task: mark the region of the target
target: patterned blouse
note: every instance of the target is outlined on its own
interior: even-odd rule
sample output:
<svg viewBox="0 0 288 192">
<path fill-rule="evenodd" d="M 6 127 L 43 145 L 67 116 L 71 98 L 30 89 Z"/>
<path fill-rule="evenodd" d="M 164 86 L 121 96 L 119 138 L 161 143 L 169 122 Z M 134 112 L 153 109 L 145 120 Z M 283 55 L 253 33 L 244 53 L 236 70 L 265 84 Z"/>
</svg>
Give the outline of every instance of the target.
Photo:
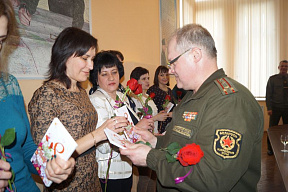
<svg viewBox="0 0 288 192">
<path fill-rule="evenodd" d="M 175 107 L 174 99 L 172 99 L 173 97 L 173 95 L 171 90 L 168 86 L 168 93 L 167 93 L 158 87 L 159 86 L 153 85 L 147 91 L 147 93 L 149 96 L 151 92 L 155 93 L 155 98 L 154 96 L 153 100 L 156 105 L 158 109 L 158 113 L 164 109 L 162 105 L 164 104 L 166 95 L 170 95 L 171 99 L 171 101 L 170 102 L 174 104 Z M 161 133 L 165 132 L 166 130 L 166 125 L 170 122 L 172 118 L 168 117 L 166 120 L 158 123 L 158 132 Z M 172 108 L 170 111 L 171 111 L 174 109 Z"/>
<path fill-rule="evenodd" d="M 91 103 L 85 90 L 81 88 L 79 92 L 69 91 L 65 86 L 53 81 L 49 82 L 45 83 L 38 89 L 34 93 L 33 97 L 29 103 L 28 107 L 31 123 L 31 129 L 32 135 L 36 143 L 39 143 L 46 132 L 53 119 L 58 117 L 75 141 L 94 130 L 97 124 L 97 113 Z M 75 168 L 73 174 L 65 181 L 60 184 L 51 184 L 53 185 L 44 191 L 92 191 L 100 192 L 101 188 L 97 174 L 98 165 L 95 161 L 95 150 L 90 150 L 93 152 L 77 157 Z"/>
</svg>

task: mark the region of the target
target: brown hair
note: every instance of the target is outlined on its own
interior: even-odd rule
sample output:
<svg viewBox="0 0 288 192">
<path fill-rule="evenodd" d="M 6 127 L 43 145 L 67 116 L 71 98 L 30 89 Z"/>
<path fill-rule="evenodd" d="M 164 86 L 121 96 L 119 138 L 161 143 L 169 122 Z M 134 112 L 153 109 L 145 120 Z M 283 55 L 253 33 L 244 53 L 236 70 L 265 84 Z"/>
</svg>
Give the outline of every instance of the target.
<svg viewBox="0 0 288 192">
<path fill-rule="evenodd" d="M 5 16 L 7 17 L 8 21 L 8 34 L 9 34 L 14 31 L 16 23 L 14 11 L 13 7 L 10 1 L 11 0 L 1 0 L 0 3 L 0 16 L 6 15 Z"/>
</svg>

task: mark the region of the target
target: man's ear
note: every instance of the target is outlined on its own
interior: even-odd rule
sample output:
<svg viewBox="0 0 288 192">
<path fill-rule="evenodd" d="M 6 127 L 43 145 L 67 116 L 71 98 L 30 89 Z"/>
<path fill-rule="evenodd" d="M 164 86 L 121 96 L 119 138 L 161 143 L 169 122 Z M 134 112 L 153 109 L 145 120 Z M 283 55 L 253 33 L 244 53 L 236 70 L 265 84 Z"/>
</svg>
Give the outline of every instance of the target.
<svg viewBox="0 0 288 192">
<path fill-rule="evenodd" d="M 201 49 L 197 48 L 194 48 L 192 51 L 193 61 L 196 63 L 200 61 L 202 57 L 202 53 Z"/>
</svg>

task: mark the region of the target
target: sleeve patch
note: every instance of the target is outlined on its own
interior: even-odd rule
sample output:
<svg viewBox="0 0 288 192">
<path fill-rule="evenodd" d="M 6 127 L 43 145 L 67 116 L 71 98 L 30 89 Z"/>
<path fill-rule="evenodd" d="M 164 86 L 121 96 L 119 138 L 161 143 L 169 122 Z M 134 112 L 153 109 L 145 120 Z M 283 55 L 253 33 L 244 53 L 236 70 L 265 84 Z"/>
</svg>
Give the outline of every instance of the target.
<svg viewBox="0 0 288 192">
<path fill-rule="evenodd" d="M 215 82 L 215 83 L 218 87 L 223 95 L 227 95 L 235 93 L 238 91 L 230 81 L 226 78 L 221 78 L 213 81 Z"/>
<path fill-rule="evenodd" d="M 238 157 L 240 151 L 242 140 L 242 134 L 239 133 L 233 130 L 227 129 L 218 129 L 215 131 L 213 149 L 214 153 L 224 159 L 234 159 L 237 157 Z"/>
</svg>

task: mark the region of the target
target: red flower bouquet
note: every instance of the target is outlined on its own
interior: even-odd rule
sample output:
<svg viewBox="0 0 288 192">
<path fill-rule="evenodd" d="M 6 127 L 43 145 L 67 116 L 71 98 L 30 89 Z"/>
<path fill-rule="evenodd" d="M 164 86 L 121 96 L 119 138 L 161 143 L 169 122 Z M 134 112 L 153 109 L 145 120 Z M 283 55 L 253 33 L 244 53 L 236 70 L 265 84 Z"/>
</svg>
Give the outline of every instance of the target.
<svg viewBox="0 0 288 192">
<path fill-rule="evenodd" d="M 182 148 L 181 147 L 177 142 L 172 142 L 168 147 L 164 149 L 167 153 L 166 154 L 166 158 L 168 162 L 174 162 L 178 160 L 182 166 L 187 166 L 194 165 L 200 162 L 200 161 L 204 155 L 203 151 L 201 150 L 200 146 L 194 143 L 190 144 L 188 144 Z M 193 168 L 192 166 L 190 170 L 185 176 L 181 177 L 177 177 L 175 180 L 176 185 L 177 184 L 183 182 L 186 177 L 192 172 Z"/>
</svg>

